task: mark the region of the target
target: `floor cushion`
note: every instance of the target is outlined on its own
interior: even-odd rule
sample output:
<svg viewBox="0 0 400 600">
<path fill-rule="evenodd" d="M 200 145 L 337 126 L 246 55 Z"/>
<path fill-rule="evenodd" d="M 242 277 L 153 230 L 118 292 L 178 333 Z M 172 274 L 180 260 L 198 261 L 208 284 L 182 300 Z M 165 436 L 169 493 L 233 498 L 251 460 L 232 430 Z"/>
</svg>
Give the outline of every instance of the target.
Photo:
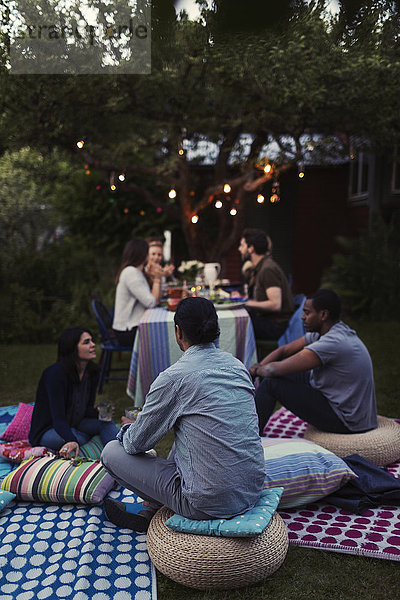
<svg viewBox="0 0 400 600">
<path fill-rule="evenodd" d="M 79 456 L 94 460 L 99 460 L 104 446 L 101 440 L 100 436 L 96 435 L 89 440 L 86 444 L 80 446 L 79 451 Z"/>
<path fill-rule="evenodd" d="M 12 441 L 26 440 L 28 438 L 33 410 L 33 405 L 19 403 L 16 415 L 3 433 L 1 437 L 2 440 L 11 442 Z"/>
<path fill-rule="evenodd" d="M 378 416 L 378 428 L 364 433 L 340 434 L 331 433 L 320 431 L 309 424 L 304 435 L 305 439 L 310 440 L 328 449 L 339 457 L 343 457 L 355 454 L 359 455 L 377 466 L 384 466 L 395 463 L 400 459 L 400 424 L 392 419 L 381 416 Z"/>
<path fill-rule="evenodd" d="M 261 534 L 267 526 L 271 519 L 277 507 L 284 488 L 273 488 L 268 490 L 263 490 L 260 498 L 253 508 L 238 516 L 226 519 L 194 520 L 175 514 L 166 521 L 166 526 L 175 531 L 197 534 L 201 535 L 235 537 L 244 537 Z"/>
<path fill-rule="evenodd" d="M 22 463 L 19 467 L 7 475 L 1 484 L 0 488 L 16 494 L 17 500 L 63 503 L 96 504 L 102 502 L 105 496 L 115 485 L 115 481 L 102 466 L 99 461 L 91 461 L 83 459 L 70 460 L 51 457 L 45 457 L 31 459 Z"/>
<path fill-rule="evenodd" d="M 0 512 L 5 509 L 8 504 L 16 497 L 15 494 L 5 490 L 0 490 Z"/>
<path fill-rule="evenodd" d="M 328 450 L 312 442 L 301 439 L 262 438 L 266 473 L 264 484 L 264 488 L 284 487 L 284 490 L 278 508 L 291 508 L 314 502 L 334 492 L 356 475 L 344 461 Z"/>
<path fill-rule="evenodd" d="M 162 507 L 151 520 L 147 534 L 147 546 L 150 557 L 156 568 L 166 576 L 183 585 L 199 589 L 231 589 L 259 582 L 276 571 L 284 562 L 288 548 L 288 533 L 282 518 L 275 511 L 269 524 L 261 534 L 249 537 L 229 537 L 196 535 L 173 531 L 164 524 L 174 514 L 168 508 Z"/>
<path fill-rule="evenodd" d="M 43 446 L 33 447 L 30 445 L 28 440 L 22 440 L 0 443 L 0 457 L 8 460 L 12 462 L 20 462 L 28 459 L 31 457 L 41 457 L 49 453 L 49 449 Z"/>
</svg>

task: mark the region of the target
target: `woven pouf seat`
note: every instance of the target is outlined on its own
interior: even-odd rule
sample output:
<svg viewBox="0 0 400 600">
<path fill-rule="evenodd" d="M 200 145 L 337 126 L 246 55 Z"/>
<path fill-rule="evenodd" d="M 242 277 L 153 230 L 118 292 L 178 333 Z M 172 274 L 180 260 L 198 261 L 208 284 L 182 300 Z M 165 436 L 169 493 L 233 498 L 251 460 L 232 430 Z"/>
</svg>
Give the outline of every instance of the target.
<svg viewBox="0 0 400 600">
<path fill-rule="evenodd" d="M 358 454 L 377 466 L 385 466 L 397 462 L 400 458 L 400 425 L 393 420 L 382 416 L 378 416 L 378 428 L 364 433 L 344 434 L 329 433 L 321 431 L 310 425 L 307 427 L 304 438 L 317 444 L 329 450 L 341 458 L 354 454 Z"/>
<path fill-rule="evenodd" d="M 164 523 L 174 513 L 163 506 L 151 520 L 147 535 L 147 543 L 149 555 L 155 566 L 160 572 L 176 582 L 189 587 L 199 589 L 215 588 L 228 589 L 235 588 L 258 582 L 275 572 L 282 564 L 286 556 L 288 548 L 288 533 L 283 520 L 276 512 L 263 533 L 250 537 L 221 537 L 182 533 L 171 530 Z"/>
</svg>

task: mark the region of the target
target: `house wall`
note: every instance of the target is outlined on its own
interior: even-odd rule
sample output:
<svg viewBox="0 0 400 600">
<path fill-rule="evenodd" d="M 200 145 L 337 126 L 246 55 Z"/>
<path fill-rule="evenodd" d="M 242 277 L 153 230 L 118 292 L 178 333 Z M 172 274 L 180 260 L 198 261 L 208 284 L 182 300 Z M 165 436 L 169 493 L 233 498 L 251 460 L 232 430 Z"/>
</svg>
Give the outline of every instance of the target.
<svg viewBox="0 0 400 600">
<path fill-rule="evenodd" d="M 385 157 L 374 157 L 374 164 L 370 171 L 368 194 L 365 199 L 354 202 L 349 202 L 349 165 L 318 167 L 307 167 L 304 179 L 299 179 L 295 170 L 284 173 L 280 179 L 281 199 L 278 204 L 270 204 L 268 185 L 262 192 L 267 200 L 260 206 L 256 201 L 249 203 L 246 212 L 246 227 L 257 227 L 267 232 L 273 240 L 273 256 L 291 280 L 294 293 L 311 293 L 320 287 L 324 270 L 331 265 L 332 255 L 340 250 L 336 240 L 337 236 L 356 237 L 362 230 L 367 230 L 374 215 L 381 214 L 387 222 L 396 218 L 400 224 L 400 194 L 391 190 L 392 173 L 393 163 Z M 240 259 L 236 243 L 226 260 L 225 276 L 234 281 L 240 280 Z"/>
<path fill-rule="evenodd" d="M 293 288 L 295 293 L 311 293 L 320 287 L 323 270 L 330 266 L 332 254 L 339 249 L 335 240 L 336 236 L 351 236 L 356 234 L 357 228 L 357 218 L 358 211 L 351 208 L 347 203 L 348 187 L 348 165 L 326 167 L 308 167 L 304 178 L 299 180 L 296 209 L 296 223 L 293 258 Z"/>
</svg>

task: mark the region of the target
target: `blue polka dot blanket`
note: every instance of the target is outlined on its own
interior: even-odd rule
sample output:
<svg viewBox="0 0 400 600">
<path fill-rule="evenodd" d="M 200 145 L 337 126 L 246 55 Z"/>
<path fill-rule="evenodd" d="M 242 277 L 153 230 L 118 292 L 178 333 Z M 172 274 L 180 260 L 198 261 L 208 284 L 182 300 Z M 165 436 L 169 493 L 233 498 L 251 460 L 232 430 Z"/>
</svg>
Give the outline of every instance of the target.
<svg viewBox="0 0 400 600">
<path fill-rule="evenodd" d="M 102 505 L 50 504 L 19 502 L 12 500 L 0 513 L 0 600 L 157 600 L 155 571 L 148 554 L 145 535 L 116 527 L 106 519 Z M 137 509 L 143 508 L 138 498 L 130 491 L 119 488 L 109 493 L 110 497 L 126 502 L 137 504 Z M 0 436 L 16 413 L 17 407 L 2 407 L 0 411 Z M 16 466 L 0 458 L 0 480 Z"/>
</svg>

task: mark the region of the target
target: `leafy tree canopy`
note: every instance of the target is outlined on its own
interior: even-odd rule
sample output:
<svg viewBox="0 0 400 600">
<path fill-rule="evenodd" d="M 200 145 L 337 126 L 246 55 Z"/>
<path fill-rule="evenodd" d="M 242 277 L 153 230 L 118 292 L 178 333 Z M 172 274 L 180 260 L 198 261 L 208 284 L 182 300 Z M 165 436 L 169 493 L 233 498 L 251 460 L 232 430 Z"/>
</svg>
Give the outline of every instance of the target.
<svg viewBox="0 0 400 600">
<path fill-rule="evenodd" d="M 3 146 L 14 150 L 26 144 L 45 152 L 57 146 L 75 154 L 76 160 L 100 174 L 104 185 L 109 186 L 113 174 L 126 173 L 125 182 L 117 182 L 119 193 L 131 198 L 131 219 L 137 219 L 143 204 L 162 209 L 163 218 L 181 224 L 192 257 L 218 259 L 232 246 L 243 226 L 245 205 L 267 180 L 276 180 L 282 171 L 305 160 L 331 152 L 332 136 L 336 136 L 335 152 L 348 153 L 350 144 L 368 144 L 380 149 L 393 146 L 399 140 L 400 124 L 399 95 L 400 71 L 397 4 L 388 1 L 342 2 L 338 17 L 328 17 L 323 2 L 239 2 L 216 0 L 212 8 L 202 1 L 202 20 L 198 22 L 175 18 L 169 2 L 153 1 L 152 75 L 101 75 L 79 76 L 63 75 L 15 76 L 8 72 L 5 58 L 0 80 L 1 89 L 0 133 Z M 217 214 L 212 207 L 217 198 L 224 202 Z M 272 161 L 268 154 L 272 141 L 277 149 Z M 176 199 L 170 199 L 167 192 L 172 188 L 177 191 Z M 267 174 L 262 170 L 269 159 L 272 167 Z M 84 148 L 77 150 L 76 141 L 84 140 Z M 53 0 L 41 0 L 51 9 Z M 229 193 L 224 192 L 225 182 L 232 188 Z M 200 216 L 197 224 L 192 223 L 193 216 Z M 233 208 L 238 212 L 234 218 L 230 213 Z"/>
</svg>

